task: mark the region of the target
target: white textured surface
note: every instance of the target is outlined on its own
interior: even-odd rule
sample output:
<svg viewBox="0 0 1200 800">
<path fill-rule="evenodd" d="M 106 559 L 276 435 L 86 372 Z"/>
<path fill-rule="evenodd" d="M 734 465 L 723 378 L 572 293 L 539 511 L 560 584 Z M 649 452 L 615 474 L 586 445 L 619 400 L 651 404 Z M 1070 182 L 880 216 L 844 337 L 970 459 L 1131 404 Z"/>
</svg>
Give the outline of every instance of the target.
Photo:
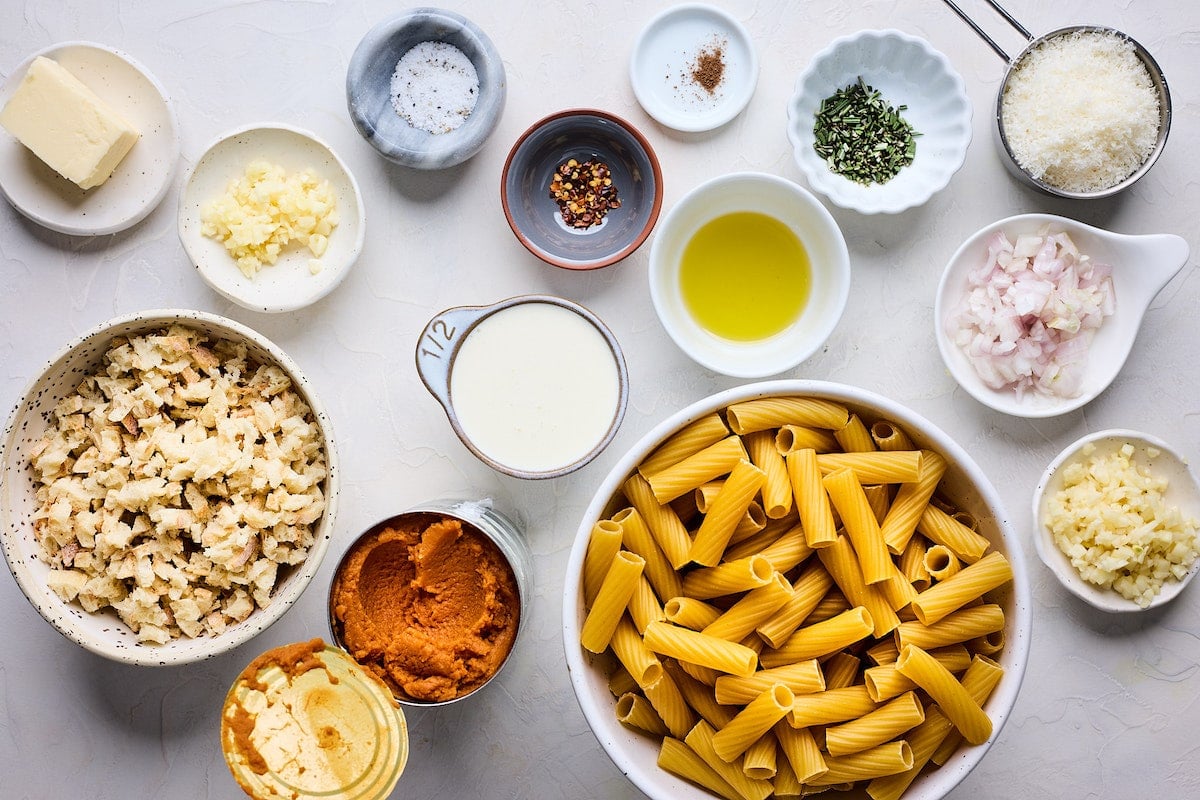
<svg viewBox="0 0 1200 800">
<path fill-rule="evenodd" d="M 1025 211 L 1049 211 L 1126 233 L 1175 232 L 1197 249 L 1200 5 L 1185 0 L 1009 1 L 1010 9 L 1035 33 L 1085 21 L 1123 28 L 1149 48 L 1165 70 L 1175 101 L 1172 137 L 1157 167 L 1122 198 L 1083 205 L 1036 195 L 1007 176 L 991 144 L 990 111 L 1004 65 L 939 2 L 731 0 L 723 4 L 751 30 L 761 57 L 760 83 L 748 108 L 724 128 L 702 135 L 681 135 L 652 123 L 635 101 L 625 72 L 636 33 L 665 2 L 451 2 L 492 36 L 506 63 L 510 96 L 499 126 L 480 155 L 445 173 L 420 173 L 389 165 L 353 130 L 345 108 L 343 75 L 358 38 L 396 7 L 389 2 L 77 2 L 73 6 L 5 0 L 0 25 L 0 75 L 7 75 L 29 52 L 58 41 L 87 37 L 126 50 L 153 71 L 178 103 L 186 170 L 211 138 L 241 123 L 273 119 L 313 130 L 340 152 L 361 183 L 370 224 L 361 260 L 337 291 L 304 311 L 271 317 L 243 310 L 210 291 L 187 262 L 175 232 L 174 193 L 143 223 L 123 233 L 88 241 L 53 235 L 0 205 L 0 406 L 7 411 L 43 360 L 76 334 L 117 313 L 162 306 L 191 306 L 228 315 L 261 331 L 293 356 L 321 394 L 333 419 L 343 465 L 343 491 L 334 554 L 369 523 L 432 497 L 476 488 L 522 514 L 535 560 L 535 603 L 517 659 L 485 694 L 450 709 L 411 713 L 412 756 L 396 798 L 636 798 L 637 794 L 601 752 L 571 694 L 559 639 L 561 576 L 573 532 L 596 484 L 629 445 L 672 410 L 739 381 L 705 372 L 675 348 L 654 317 L 646 284 L 647 246 L 617 266 L 582 275 L 549 268 L 524 250 L 509 231 L 497 201 L 500 170 L 509 145 L 534 119 L 564 108 L 589 104 L 627 117 L 650 137 L 663 164 L 667 209 L 700 181 L 735 170 L 761 170 L 800 180 L 785 133 L 786 106 L 795 78 L 813 52 L 859 28 L 894 27 L 925 38 L 956 65 L 977 111 L 967 162 L 945 190 L 919 209 L 886 219 L 833 209 L 850 247 L 854 278 L 847 309 L 827 348 L 788 375 L 838 380 L 870 388 L 913 408 L 955 437 L 992 477 L 1019 529 L 1029 532 L 1030 494 L 1043 468 L 1062 447 L 1087 431 L 1126 426 L 1162 436 L 1194 461 L 1200 457 L 1200 377 L 1195 352 L 1200 283 L 1190 263 L 1153 303 L 1129 361 L 1111 388 L 1082 410 L 1046 422 L 1015 419 L 989 411 L 960 390 L 945 371 L 933 340 L 933 295 L 944 264 L 962 239 L 988 222 Z M 1039 562 L 1034 562 L 1034 637 L 1026 685 L 1002 737 L 951 800 L 1000 800 L 1014 797 L 1181 798 L 1200 796 L 1200 595 L 1193 586 L 1168 607 L 1127 618 L 1103 616 L 1071 597 Z M 0 576 L 0 794 L 7 798 L 232 798 L 238 794 L 219 754 L 219 702 L 239 669 L 266 646 L 326 634 L 325 603 L 332 557 L 294 609 L 254 642 L 204 664 L 156 672 L 109 663 L 74 645 L 45 625 L 8 577 Z M 526 292 L 558 293 L 592 308 L 613 328 L 628 358 L 632 391 L 626 422 L 610 450 L 573 476 L 539 484 L 502 478 L 469 456 L 414 373 L 413 350 L 423 325 L 437 310 Z M 964 2 L 1010 50 L 1020 42 L 980 1 Z"/>
</svg>

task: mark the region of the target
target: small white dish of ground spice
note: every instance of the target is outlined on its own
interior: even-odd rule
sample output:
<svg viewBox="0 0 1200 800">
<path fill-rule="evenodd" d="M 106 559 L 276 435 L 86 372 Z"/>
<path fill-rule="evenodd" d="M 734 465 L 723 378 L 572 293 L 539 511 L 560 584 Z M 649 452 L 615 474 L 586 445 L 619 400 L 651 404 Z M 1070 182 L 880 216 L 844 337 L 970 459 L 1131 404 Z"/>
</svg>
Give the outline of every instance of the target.
<svg viewBox="0 0 1200 800">
<path fill-rule="evenodd" d="M 635 45 L 630 68 L 630 78 L 635 95 L 647 114 L 666 127 L 685 132 L 707 131 L 726 124 L 745 108 L 754 92 L 758 74 L 758 58 L 749 34 L 739 21 L 723 10 L 704 4 L 685 4 L 670 8 L 652 19 L 643 30 Z"/>
</svg>

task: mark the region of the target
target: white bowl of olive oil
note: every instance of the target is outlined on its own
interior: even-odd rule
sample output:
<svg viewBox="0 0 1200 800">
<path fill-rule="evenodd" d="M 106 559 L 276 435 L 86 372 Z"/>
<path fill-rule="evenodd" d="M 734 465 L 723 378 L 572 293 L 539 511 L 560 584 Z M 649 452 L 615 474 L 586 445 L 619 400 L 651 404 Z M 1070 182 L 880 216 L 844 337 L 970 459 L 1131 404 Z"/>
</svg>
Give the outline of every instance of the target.
<svg viewBox="0 0 1200 800">
<path fill-rule="evenodd" d="M 739 378 L 761 378 L 788 371 L 819 350 L 835 328 L 846 304 L 850 281 L 849 255 L 842 233 L 826 208 L 809 192 L 789 180 L 763 173 L 736 173 L 716 178 L 692 190 L 675 205 L 661 224 L 650 254 L 650 292 L 657 315 L 669 335 L 689 357 L 712 371 Z"/>
</svg>

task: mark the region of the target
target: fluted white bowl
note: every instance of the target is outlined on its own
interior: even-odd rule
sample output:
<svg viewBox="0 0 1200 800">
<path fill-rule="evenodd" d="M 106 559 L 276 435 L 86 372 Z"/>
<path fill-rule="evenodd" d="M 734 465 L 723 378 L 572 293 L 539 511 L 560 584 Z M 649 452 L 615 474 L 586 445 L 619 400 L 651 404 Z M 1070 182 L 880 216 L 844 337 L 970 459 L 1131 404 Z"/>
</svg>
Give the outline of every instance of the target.
<svg viewBox="0 0 1200 800">
<path fill-rule="evenodd" d="M 923 204 L 946 185 L 962 165 L 971 139 L 971 108 L 963 80 L 946 58 L 924 40 L 895 30 L 867 30 L 837 39 L 815 55 L 799 77 L 788 107 L 788 133 L 797 163 L 812 188 L 838 206 L 868 214 L 898 213 Z M 836 173 L 815 151 L 814 119 L 824 99 L 857 81 L 860 77 L 894 107 L 907 106 L 901 113 L 919 134 L 913 162 L 887 183 L 863 185 Z"/>
</svg>

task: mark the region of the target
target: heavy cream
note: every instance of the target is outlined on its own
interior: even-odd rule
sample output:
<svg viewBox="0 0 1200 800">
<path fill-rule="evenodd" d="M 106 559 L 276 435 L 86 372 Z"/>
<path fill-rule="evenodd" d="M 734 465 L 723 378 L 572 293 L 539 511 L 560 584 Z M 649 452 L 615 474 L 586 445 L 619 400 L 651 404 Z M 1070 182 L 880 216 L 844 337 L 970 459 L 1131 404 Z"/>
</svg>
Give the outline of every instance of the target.
<svg viewBox="0 0 1200 800">
<path fill-rule="evenodd" d="M 607 339 L 589 320 L 570 309 L 546 302 L 529 302 L 507 307 L 483 319 L 470 331 L 457 352 L 450 378 L 450 400 L 464 435 L 487 457 L 508 467 L 529 472 L 549 472 L 571 464 L 586 455 L 603 440 L 614 423 L 620 401 L 620 377 L 617 358 Z"/>
</svg>

